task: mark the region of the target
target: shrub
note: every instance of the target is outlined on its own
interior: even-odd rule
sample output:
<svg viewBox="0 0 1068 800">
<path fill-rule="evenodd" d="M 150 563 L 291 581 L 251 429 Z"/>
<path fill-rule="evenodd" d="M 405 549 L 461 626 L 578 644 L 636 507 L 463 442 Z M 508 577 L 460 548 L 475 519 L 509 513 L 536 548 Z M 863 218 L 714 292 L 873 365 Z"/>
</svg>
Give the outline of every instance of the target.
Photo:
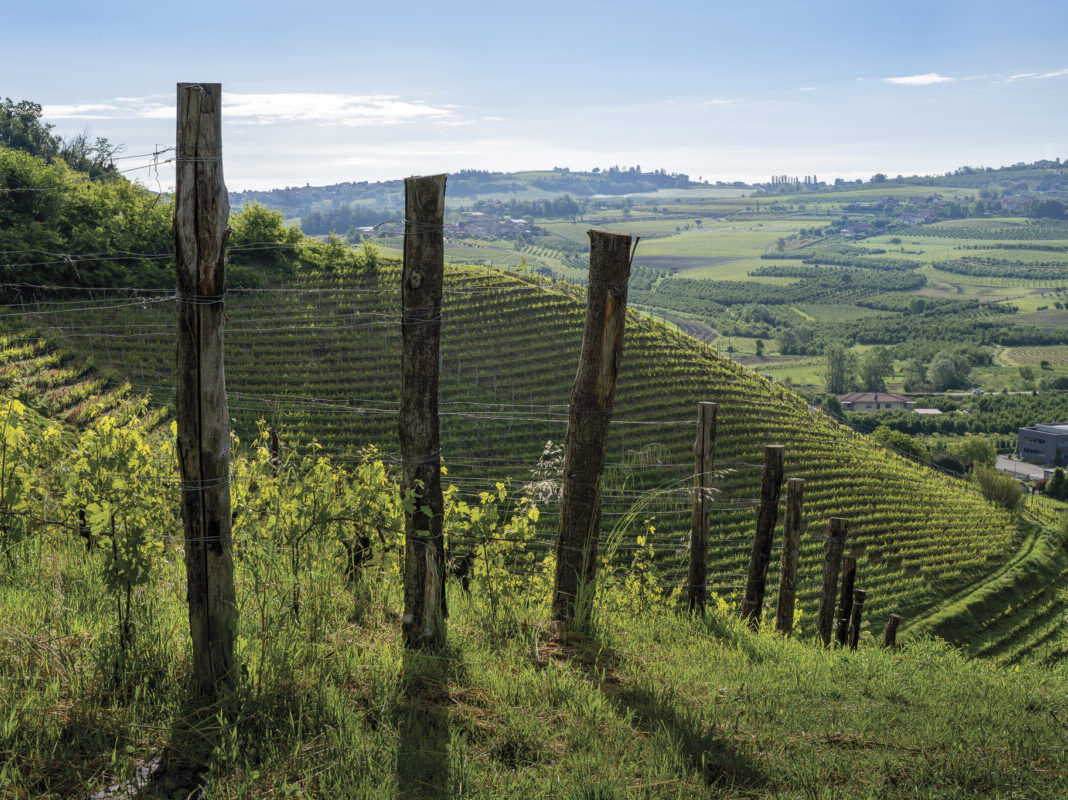
<svg viewBox="0 0 1068 800">
<path fill-rule="evenodd" d="M 974 476 L 982 494 L 987 499 L 1009 510 L 1015 510 L 1020 504 L 1022 492 L 1019 482 L 1009 474 L 981 464 L 977 464 L 974 471 Z"/>
</svg>

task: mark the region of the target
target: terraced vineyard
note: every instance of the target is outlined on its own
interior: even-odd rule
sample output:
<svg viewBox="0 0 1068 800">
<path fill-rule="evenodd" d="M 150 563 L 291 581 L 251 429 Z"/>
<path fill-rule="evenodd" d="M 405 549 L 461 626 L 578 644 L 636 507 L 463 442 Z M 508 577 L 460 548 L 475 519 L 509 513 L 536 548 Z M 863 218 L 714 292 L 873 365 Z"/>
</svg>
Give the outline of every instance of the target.
<svg viewBox="0 0 1068 800">
<path fill-rule="evenodd" d="M 681 581 L 687 540 L 695 408 L 700 399 L 719 402 L 718 495 L 714 504 L 710 573 L 713 588 L 725 594 L 738 587 L 748 559 L 763 445 L 785 443 L 787 475 L 806 478 L 806 531 L 801 545 L 800 598 L 810 631 L 827 518 L 842 515 L 850 520 L 849 550 L 860 557 L 858 585 L 868 589 L 871 626 L 880 625 L 888 610 L 914 615 L 1000 565 L 1014 548 L 1015 521 L 963 484 L 899 458 L 811 409 L 798 396 L 718 356 L 713 349 L 636 314 L 630 319 L 610 441 L 604 500 L 607 538 L 622 537 L 619 550 L 625 557 L 638 531 L 622 527 L 655 517 L 657 560 L 672 581 Z M 373 442 L 395 457 L 399 351 L 396 273 L 390 270 L 377 282 L 357 286 L 331 278 L 311 279 L 285 290 L 231 292 L 227 302 L 227 373 L 231 412 L 239 432 L 247 435 L 260 417 L 268 419 L 293 446 L 315 439 L 340 459 L 355 458 L 360 448 Z M 526 479 L 548 440 L 562 440 L 571 385 L 581 341 L 584 303 L 582 290 L 479 268 L 447 267 L 441 367 L 442 443 L 450 480 L 464 492 L 484 490 L 487 479 Z M 126 375 L 135 389 L 151 391 L 157 402 L 168 403 L 172 390 L 174 301 L 116 294 L 103 302 L 43 303 L 39 311 L 8 315 L 8 324 L 28 324 Z M 552 538 L 552 514 L 545 515 L 541 530 L 544 540 Z M 10 346 L 37 341 L 37 334 L 25 330 Z"/>
<path fill-rule="evenodd" d="M 1017 663 L 1024 660 L 1056 661 L 1068 653 L 1068 641 L 1065 637 L 1065 623 L 1068 607 L 1068 552 L 1062 537 L 1052 533 L 1035 534 L 1025 544 L 1019 554 L 978 586 L 953 598 L 944 607 L 914 628 L 911 633 L 931 633 L 967 648 L 969 654 L 1006 663 Z"/>
<path fill-rule="evenodd" d="M 121 413 L 136 402 L 128 383 L 119 383 L 101 376 L 72 353 L 58 349 L 53 341 L 23 333 L 10 332 L 0 336 L 0 388 L 29 406 L 43 416 L 71 426 L 85 425 L 105 414 Z M 150 426 L 164 417 L 165 408 L 157 408 L 149 421 Z"/>
</svg>

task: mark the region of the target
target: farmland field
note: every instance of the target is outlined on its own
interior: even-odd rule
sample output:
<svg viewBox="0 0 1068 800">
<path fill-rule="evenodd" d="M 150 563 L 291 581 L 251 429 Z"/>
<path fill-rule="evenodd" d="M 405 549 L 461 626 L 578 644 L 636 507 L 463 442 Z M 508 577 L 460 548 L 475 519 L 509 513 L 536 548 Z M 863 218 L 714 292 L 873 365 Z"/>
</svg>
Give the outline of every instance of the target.
<svg viewBox="0 0 1068 800">
<path fill-rule="evenodd" d="M 1002 349 L 999 358 L 1010 366 L 1039 366 L 1041 362 L 1046 361 L 1055 366 L 1068 366 L 1068 345 L 1059 345 L 1057 346 L 1035 347 L 1013 347 Z"/>
</svg>

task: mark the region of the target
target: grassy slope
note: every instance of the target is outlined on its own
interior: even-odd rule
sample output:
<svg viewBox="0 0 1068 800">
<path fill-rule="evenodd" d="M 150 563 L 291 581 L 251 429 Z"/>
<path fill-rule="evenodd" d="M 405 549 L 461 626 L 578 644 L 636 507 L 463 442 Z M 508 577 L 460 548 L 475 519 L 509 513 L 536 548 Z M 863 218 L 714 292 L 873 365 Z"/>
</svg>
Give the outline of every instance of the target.
<svg viewBox="0 0 1068 800">
<path fill-rule="evenodd" d="M 806 531 L 802 539 L 801 604 L 807 614 L 814 614 L 823 538 L 829 516 L 846 516 L 851 522 L 849 550 L 860 558 L 858 585 L 867 589 L 872 619 L 895 609 L 909 618 L 999 565 L 1014 548 L 1015 526 L 1009 516 L 982 500 L 965 485 L 901 459 L 810 410 L 799 397 L 719 357 L 711 349 L 648 320 L 630 320 L 608 452 L 605 527 L 624 526 L 628 509 L 655 518 L 657 557 L 674 581 L 681 581 L 687 540 L 694 409 L 700 399 L 719 402 L 717 468 L 724 469 L 714 510 L 710 565 L 713 588 L 727 596 L 740 588 L 748 560 L 763 446 L 785 443 L 787 476 L 806 478 Z M 283 294 L 232 294 L 228 304 L 228 379 L 232 416 L 246 433 L 262 415 L 277 425 L 291 443 L 316 439 L 343 458 L 370 441 L 395 454 L 398 353 L 396 299 L 389 282 L 360 288 L 322 281 Z M 583 300 L 575 289 L 538 285 L 486 269 L 449 267 L 444 317 L 441 398 L 444 456 L 453 480 L 466 493 L 484 489 L 486 480 L 525 476 L 548 439 L 563 439 L 567 401 L 581 338 Z M 136 387 L 153 388 L 163 400 L 171 395 L 173 311 L 164 304 L 134 305 L 65 316 L 69 344 L 126 370 Z M 635 532 L 619 530 L 628 543 Z"/>
<path fill-rule="evenodd" d="M 287 612 L 277 616 L 264 647 L 271 664 L 260 686 L 248 682 L 228 704 L 203 712 L 190 702 L 180 557 L 163 566 L 159 585 L 174 587 L 156 597 L 120 681 L 106 682 L 108 606 L 79 542 L 52 545 L 51 558 L 0 589 L 0 796 L 79 798 L 130 777 L 136 768 L 164 759 L 167 769 L 140 797 L 186 797 L 198 772 L 208 798 L 647 798 L 951 798 L 1052 796 L 1068 788 L 1068 757 L 1062 720 L 1068 718 L 1068 681 L 1063 672 L 1028 666 L 1012 674 L 925 641 L 894 654 L 864 642 L 859 652 L 826 651 L 807 642 L 748 632 L 718 613 L 698 622 L 652 607 L 639 617 L 621 612 L 603 621 L 594 637 L 561 642 L 544 636 L 537 613 L 496 625 L 485 601 L 453 591 L 449 648 L 438 654 L 408 654 L 400 647 L 397 586 L 379 585 L 354 618 L 350 593 L 337 573 L 320 577 L 306 607 L 317 611 L 297 626 Z M 262 639 L 247 582 L 239 584 L 244 645 L 258 653 Z M 66 593 L 57 600 L 51 569 Z"/>
<path fill-rule="evenodd" d="M 931 634 L 967 648 L 970 654 L 1006 663 L 1015 663 L 1024 659 L 1059 660 L 1068 648 L 1064 632 L 1064 620 L 1068 607 L 1068 593 L 1064 590 L 1068 579 L 1068 549 L 1063 537 L 1050 530 L 1043 532 L 1036 530 L 1027 539 L 1017 555 L 977 585 L 952 597 L 935 611 L 910 628 L 910 635 Z"/>
</svg>

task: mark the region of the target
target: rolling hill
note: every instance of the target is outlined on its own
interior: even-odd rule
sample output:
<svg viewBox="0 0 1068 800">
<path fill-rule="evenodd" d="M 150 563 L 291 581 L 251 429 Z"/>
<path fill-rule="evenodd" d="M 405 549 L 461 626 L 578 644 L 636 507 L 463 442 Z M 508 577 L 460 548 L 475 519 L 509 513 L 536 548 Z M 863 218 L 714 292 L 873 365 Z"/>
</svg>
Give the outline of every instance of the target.
<svg viewBox="0 0 1068 800">
<path fill-rule="evenodd" d="M 1018 543 L 1017 523 L 1010 514 L 988 503 L 969 485 L 903 459 L 808 407 L 799 396 L 717 355 L 715 350 L 649 319 L 630 316 L 605 479 L 605 525 L 623 553 L 634 548 L 633 520 L 652 518 L 657 562 L 673 580 L 682 581 L 690 510 L 688 491 L 697 401 L 718 402 L 717 487 L 710 551 L 710 587 L 724 596 L 739 591 L 748 559 L 763 447 L 776 442 L 786 446 L 786 475 L 807 479 L 799 586 L 804 615 L 814 615 L 823 535 L 831 515 L 851 520 L 847 551 L 858 557 L 858 586 L 868 589 L 871 626 L 880 625 L 889 610 L 914 617 L 1004 563 Z M 287 446 L 302 447 L 314 439 L 341 461 L 358 458 L 359 448 L 375 442 L 388 457 L 398 458 L 396 423 L 399 359 L 397 273 L 389 268 L 376 280 L 359 283 L 330 276 L 306 277 L 294 286 L 231 292 L 227 304 L 227 380 L 236 431 L 247 437 L 261 417 L 278 430 Z M 548 442 L 562 440 L 583 322 L 582 289 L 480 268 L 447 267 L 440 382 L 443 452 L 451 483 L 473 496 L 493 480 L 526 481 Z M 45 336 L 107 365 L 163 405 L 170 400 L 173 384 L 173 299 L 113 291 L 106 300 L 42 302 L 29 311 L 8 314 L 7 323 L 33 327 L 10 339 L 12 348 Z M 552 536 L 552 521 L 539 528 L 543 540 Z"/>
</svg>

